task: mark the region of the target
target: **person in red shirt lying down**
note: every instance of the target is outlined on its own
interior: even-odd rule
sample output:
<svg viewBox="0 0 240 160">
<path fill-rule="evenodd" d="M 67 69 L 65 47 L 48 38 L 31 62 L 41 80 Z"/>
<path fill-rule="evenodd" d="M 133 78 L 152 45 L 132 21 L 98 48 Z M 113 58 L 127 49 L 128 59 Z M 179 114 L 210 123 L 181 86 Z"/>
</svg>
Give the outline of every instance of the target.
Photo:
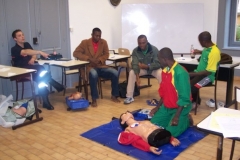
<svg viewBox="0 0 240 160">
<path fill-rule="evenodd" d="M 155 154 L 160 155 L 162 151 L 163 150 L 158 150 L 158 147 L 165 144 L 170 143 L 174 146 L 176 146 L 180 145 L 180 141 L 172 136 L 171 137 L 171 133 L 163 128 L 153 124 L 150 121 L 146 120 L 140 121 L 136 121 L 133 116 L 130 112 L 126 112 L 126 113 L 121 114 L 119 121 L 120 125 L 124 131 L 120 133 L 118 137 L 118 141 L 120 144 L 127 145 L 131 145 L 141 150 L 154 153 Z"/>
</svg>

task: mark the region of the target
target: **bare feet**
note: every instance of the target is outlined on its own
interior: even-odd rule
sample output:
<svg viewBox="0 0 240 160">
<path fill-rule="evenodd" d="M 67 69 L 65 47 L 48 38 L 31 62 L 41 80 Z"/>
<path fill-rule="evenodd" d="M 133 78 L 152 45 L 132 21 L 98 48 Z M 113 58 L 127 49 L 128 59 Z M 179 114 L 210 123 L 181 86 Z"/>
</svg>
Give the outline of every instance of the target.
<svg viewBox="0 0 240 160">
<path fill-rule="evenodd" d="M 112 95 L 111 100 L 117 103 L 120 103 L 120 100 L 117 99 L 117 97 L 113 96 Z"/>
<path fill-rule="evenodd" d="M 174 147 L 179 145 L 180 143 L 180 141 L 178 139 L 174 138 L 173 139 L 170 143 L 174 146 Z"/>
<path fill-rule="evenodd" d="M 92 104 L 91 102 L 92 107 L 97 107 L 97 101 L 96 100 L 92 100 Z"/>
</svg>

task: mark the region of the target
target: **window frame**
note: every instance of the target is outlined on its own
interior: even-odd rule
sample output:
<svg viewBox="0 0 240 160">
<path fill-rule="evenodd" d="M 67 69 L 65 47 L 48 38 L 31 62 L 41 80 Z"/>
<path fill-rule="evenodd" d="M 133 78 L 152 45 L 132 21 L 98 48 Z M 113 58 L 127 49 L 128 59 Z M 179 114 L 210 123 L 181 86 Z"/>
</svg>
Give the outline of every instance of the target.
<svg viewBox="0 0 240 160">
<path fill-rule="evenodd" d="M 238 5 L 237 5 L 239 2 L 239 0 L 230 0 L 230 4 L 229 8 L 230 12 L 229 13 L 229 17 L 227 15 L 227 18 L 229 18 L 229 31 L 228 43 L 228 47 L 240 47 L 240 41 L 236 41 L 236 26 L 237 18 L 238 12 L 237 14 L 238 9 Z"/>
</svg>

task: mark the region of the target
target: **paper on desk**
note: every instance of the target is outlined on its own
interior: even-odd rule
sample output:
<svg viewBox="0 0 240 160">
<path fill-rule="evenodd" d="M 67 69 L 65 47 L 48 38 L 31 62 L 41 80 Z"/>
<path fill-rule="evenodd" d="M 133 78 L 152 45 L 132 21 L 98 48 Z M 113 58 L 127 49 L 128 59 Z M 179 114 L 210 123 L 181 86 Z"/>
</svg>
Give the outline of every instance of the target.
<svg viewBox="0 0 240 160">
<path fill-rule="evenodd" d="M 1 67 L 0 72 L 5 72 L 11 69 L 9 68 L 2 68 Z"/>
<path fill-rule="evenodd" d="M 27 73 L 29 71 L 34 71 L 34 69 L 26 69 Z"/>
<path fill-rule="evenodd" d="M 212 111 L 211 116 L 209 124 L 209 129 L 214 130 L 221 132 L 222 132 L 221 128 L 220 128 L 219 124 L 216 119 L 218 117 L 229 118 L 233 117 L 231 118 L 240 118 L 240 114 L 235 113 L 231 113 L 217 112 L 213 112 Z"/>
<path fill-rule="evenodd" d="M 219 125 L 221 130 L 224 137 L 225 138 L 236 137 L 240 137 L 240 117 L 216 117 L 216 120 Z"/>
</svg>

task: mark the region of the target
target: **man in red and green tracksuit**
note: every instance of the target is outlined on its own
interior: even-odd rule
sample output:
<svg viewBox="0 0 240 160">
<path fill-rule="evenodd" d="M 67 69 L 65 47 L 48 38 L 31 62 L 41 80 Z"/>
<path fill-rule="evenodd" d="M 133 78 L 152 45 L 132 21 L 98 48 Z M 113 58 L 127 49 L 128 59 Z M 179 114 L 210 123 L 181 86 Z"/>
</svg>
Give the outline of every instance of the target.
<svg viewBox="0 0 240 160">
<path fill-rule="evenodd" d="M 162 81 L 159 89 L 160 101 L 159 105 L 152 110 L 150 114 L 153 116 L 151 120 L 152 123 L 163 127 L 171 133 L 173 137 L 177 137 L 182 133 L 188 128 L 190 123 L 189 120 L 189 113 L 191 110 L 192 105 L 191 100 L 191 90 L 189 76 L 188 72 L 179 64 L 174 60 L 172 52 L 169 48 L 162 48 L 158 54 L 158 58 L 163 69 L 162 74 Z"/>
</svg>

